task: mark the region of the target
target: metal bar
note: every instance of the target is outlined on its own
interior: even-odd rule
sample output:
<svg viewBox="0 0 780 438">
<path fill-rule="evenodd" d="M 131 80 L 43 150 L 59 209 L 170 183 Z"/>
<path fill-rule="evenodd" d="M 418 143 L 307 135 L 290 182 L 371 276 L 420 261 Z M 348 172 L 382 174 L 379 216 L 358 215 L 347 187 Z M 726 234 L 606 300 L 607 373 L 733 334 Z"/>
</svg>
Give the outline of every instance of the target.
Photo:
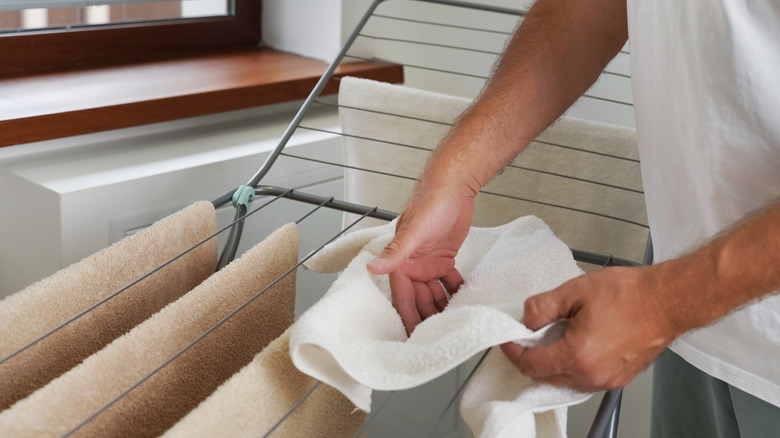
<svg viewBox="0 0 780 438">
<path fill-rule="evenodd" d="M 336 69 L 343 59 L 355 40 L 375 9 L 384 0 L 375 0 L 369 7 L 351 34 L 347 39 L 338 54 L 321 77 L 285 131 L 276 147 L 267 158 L 260 168 L 250 179 L 246 185 L 253 187 L 257 186 L 261 180 L 268 172 L 282 150 L 284 148 L 294 132 L 307 113 L 314 101 L 320 94 L 333 75 Z"/>
<path fill-rule="evenodd" d="M 504 31 L 489 29 L 466 26 L 455 25 L 446 23 L 441 23 L 395 16 L 392 16 L 380 14 L 373 14 L 373 17 L 414 23 L 458 29 L 498 34 L 505 35 L 511 35 L 514 33 L 510 31 Z"/>
<path fill-rule="evenodd" d="M 290 190 L 275 186 L 261 186 L 256 189 L 257 196 L 268 195 L 279 196 L 311 204 L 323 204 L 323 206 L 333 209 L 361 215 L 365 214 L 369 217 L 390 221 L 397 217 L 398 213 L 332 199 L 295 190 Z M 642 264 L 630 260 L 608 256 L 575 249 L 571 249 L 574 259 L 581 262 L 599 265 L 603 265 L 608 262 L 612 266 L 636 267 Z"/>
<path fill-rule="evenodd" d="M 419 65 L 404 63 L 400 62 L 376 57 L 370 58 L 362 57 L 354 55 L 345 55 L 345 57 L 366 61 L 374 61 L 397 64 L 407 68 L 412 68 L 441 73 L 450 74 L 484 80 L 490 80 L 489 76 L 480 75 L 430 67 Z M 633 103 L 620 101 L 615 99 L 606 98 L 584 93 L 581 97 L 617 104 L 633 107 Z"/>
<path fill-rule="evenodd" d="M 372 411 L 369 415 L 365 420 L 359 429 L 354 432 L 351 438 L 359 438 L 361 434 L 371 423 L 378 415 L 390 399 L 397 391 L 390 391 L 386 397 L 382 400 L 376 408 L 372 409 Z"/>
<path fill-rule="evenodd" d="M 617 438 L 619 418 L 620 414 L 621 407 L 622 395 L 623 391 L 621 389 L 618 395 L 618 399 L 615 404 L 615 406 L 610 417 L 609 425 L 608 427 L 607 436 L 611 438 Z"/>
<path fill-rule="evenodd" d="M 589 438 L 603 438 L 608 432 L 613 421 L 612 415 L 619 404 L 622 397 L 622 388 L 617 388 L 606 392 L 603 397 L 597 412 L 593 423 L 586 437 Z"/>
<path fill-rule="evenodd" d="M 246 206 L 238 206 L 236 210 L 234 218 L 234 225 L 231 229 L 226 243 L 224 249 L 220 255 L 217 265 L 216 270 L 219 271 L 234 260 L 239 244 L 238 240 L 239 240 L 244 228 L 244 217 L 246 214 Z"/>
<path fill-rule="evenodd" d="M 277 145 L 262 164 L 258 170 L 250 179 L 246 185 L 252 187 L 256 187 L 269 171 L 301 122 L 308 112 L 315 100 L 320 94 L 332 77 L 336 69 L 376 8 L 384 0 L 374 0 L 365 13 L 334 59 L 320 78 L 314 88 L 307 97 L 286 129 Z M 242 226 L 236 226 L 231 231 L 230 239 L 223 250 L 223 255 L 227 254 L 225 260 L 230 259 L 230 255 L 236 252 L 242 233 Z M 217 200 L 224 201 L 224 195 Z"/>
<path fill-rule="evenodd" d="M 453 0 L 417 0 L 429 3 L 446 5 L 491 12 L 499 13 L 518 16 L 526 16 L 527 11 L 523 10 L 489 5 L 481 3 L 477 3 Z"/>
<path fill-rule="evenodd" d="M 104 412 L 128 394 L 134 390 L 160 371 L 225 323 L 277 284 L 283 279 L 295 271 L 316 253 L 323 248 L 334 241 L 367 216 L 369 211 L 334 236 L 318 248 L 306 255 L 292 267 L 246 301 L 236 309 L 232 311 L 160 365 L 140 380 L 128 388 L 66 433 L 63 437 L 69 437 L 75 433 L 95 418 Z M 285 188 L 276 198 L 293 191 Z"/>
<path fill-rule="evenodd" d="M 448 126 L 452 126 L 452 123 L 445 122 L 393 113 L 376 110 L 345 105 L 337 103 L 318 100 L 314 102 L 323 105 L 350 109 L 412 120 L 437 124 Z M 639 164 L 639 160 L 622 156 L 579 148 L 572 146 L 559 144 L 538 139 L 534 139 L 529 145 L 536 143 L 556 147 L 572 150 L 579 152 L 601 156 Z M 317 128 L 303 126 L 299 126 L 300 129 L 304 129 L 361 139 L 369 140 L 389 144 L 425 150 L 430 150 L 430 149 L 413 146 L 400 143 L 392 142 L 338 132 Z M 232 195 L 233 191 L 232 191 L 221 196 L 227 198 Z M 223 198 L 215 198 L 215 202 Z"/>
<path fill-rule="evenodd" d="M 358 35 L 364 38 L 382 41 L 418 45 L 464 51 L 498 56 L 503 55 L 503 52 L 498 52 L 490 50 L 477 49 L 459 46 L 411 40 L 401 38 L 387 37 L 365 34 L 362 33 Z M 629 79 L 632 77 L 626 74 L 604 70 L 602 74 L 614 76 Z"/>
<path fill-rule="evenodd" d="M 380 209 L 342 201 L 310 194 L 295 190 L 291 190 L 275 186 L 261 186 L 256 189 L 256 196 L 278 196 L 311 204 L 322 204 L 323 206 L 345 212 L 363 215 L 374 218 L 390 221 L 397 217 L 398 213 Z"/>
<path fill-rule="evenodd" d="M 446 406 L 437 419 L 437 420 L 429 430 L 426 436 L 429 437 L 433 437 L 436 430 L 448 411 L 449 411 L 463 391 L 468 383 L 472 378 L 492 348 L 487 348 L 467 377 L 450 399 Z"/>
<path fill-rule="evenodd" d="M 502 52 L 498 52 L 485 50 L 468 48 L 464 47 L 442 44 L 426 42 L 410 40 L 398 38 L 384 37 L 372 35 L 364 34 L 361 33 L 359 36 L 365 38 L 384 41 L 427 46 L 465 51 L 493 55 L 502 55 Z"/>
<path fill-rule="evenodd" d="M 508 164 L 507 168 L 515 169 L 557 177 L 624 191 L 631 192 L 643 195 L 643 191 L 601 182 L 548 171 L 521 166 L 514 164 Z M 302 129 L 332 134 L 344 137 L 375 142 L 390 145 L 408 148 L 426 152 L 432 152 L 433 150 L 427 148 L 362 136 L 316 128 L 312 128 L 304 126 L 299 126 Z M 416 179 L 395 174 L 350 166 L 339 163 L 325 161 L 312 158 L 284 153 L 279 155 L 293 158 L 350 169 L 359 170 L 407 179 Z"/>
<path fill-rule="evenodd" d="M 150 271 L 102 299 L 39 337 L 27 344 L 8 356 L 0 359 L 0 366 L 4 363 L 55 333 L 71 323 L 79 319 L 88 313 L 134 286 L 177 260 L 235 225 L 238 221 L 234 221 L 191 247 Z M 253 211 L 250 215 L 264 208 L 276 200 L 274 199 L 264 204 Z"/>
<path fill-rule="evenodd" d="M 296 401 L 288 412 L 261 437 L 266 438 L 270 436 L 287 418 L 289 418 L 296 409 L 307 400 L 310 395 L 321 385 L 321 381 L 317 381 L 312 386 L 298 401 Z"/>
<path fill-rule="evenodd" d="M 353 110 L 383 115 L 424 122 L 437 124 L 445 126 L 452 126 L 452 123 L 423 118 L 377 110 L 346 105 L 334 102 L 328 102 L 320 100 L 316 100 L 315 103 L 327 106 L 350 109 Z M 316 129 L 314 128 L 307 128 L 303 126 L 299 126 L 300 128 L 309 129 Z"/>
</svg>

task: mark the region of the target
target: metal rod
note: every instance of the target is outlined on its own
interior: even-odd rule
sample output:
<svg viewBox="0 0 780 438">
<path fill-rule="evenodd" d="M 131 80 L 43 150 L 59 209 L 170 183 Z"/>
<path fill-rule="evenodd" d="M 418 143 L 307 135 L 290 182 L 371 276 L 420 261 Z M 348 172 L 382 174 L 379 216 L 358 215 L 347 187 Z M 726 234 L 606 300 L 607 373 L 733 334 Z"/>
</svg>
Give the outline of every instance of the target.
<svg viewBox="0 0 780 438">
<path fill-rule="evenodd" d="M 480 358 L 478 362 L 450 399 L 445 408 L 441 413 L 438 418 L 429 431 L 426 436 L 429 437 L 433 437 L 436 430 L 448 411 L 449 411 L 463 391 L 468 383 L 472 378 L 492 348 L 488 348 Z"/>
<path fill-rule="evenodd" d="M 374 61 L 398 64 L 404 67 L 436 72 L 450 74 L 484 80 L 489 80 L 491 76 L 487 76 L 436 68 L 413 64 L 404 63 L 387 59 L 375 57 L 369 58 L 353 55 L 346 55 L 345 57 L 366 61 Z M 634 107 L 632 102 L 625 102 L 614 99 L 597 96 L 585 93 L 580 96 L 582 97 L 617 104 Z"/>
<path fill-rule="evenodd" d="M 284 148 L 298 126 L 308 112 L 314 101 L 318 97 L 333 75 L 336 69 L 345 56 L 347 51 L 351 46 L 375 9 L 384 0 L 375 0 L 369 7 L 351 34 L 347 39 L 338 54 L 328 67 L 304 102 L 299 110 L 285 131 L 276 147 L 270 154 L 260 168 L 250 179 L 247 185 L 252 187 L 256 187 L 264 176 L 266 175 L 282 150 Z"/>
<path fill-rule="evenodd" d="M 610 417 L 609 425 L 607 433 L 607 436 L 611 438 L 617 438 L 619 418 L 620 414 L 621 407 L 622 395 L 623 391 L 621 389 L 618 395 L 618 399 L 615 404 L 615 406 Z"/>
<path fill-rule="evenodd" d="M 1 359 L 0 364 L 1 365 L 35 345 L 83 316 L 129 289 L 184 256 L 235 225 L 238 221 L 234 221 L 211 235 L 202 240 L 186 250 L 141 276 L 82 311 L 19 349 L 13 353 Z M 250 214 L 253 214 L 271 204 L 274 199 L 259 207 Z"/>
<path fill-rule="evenodd" d="M 423 118 L 400 114 L 377 110 L 346 105 L 334 102 L 328 102 L 320 100 L 316 100 L 315 103 L 323 105 L 354 110 L 359 111 L 395 117 L 411 120 L 415 120 L 430 123 L 438 124 L 446 126 L 452 126 L 452 123 Z M 303 126 L 299 126 L 300 128 L 304 128 Z M 305 128 L 308 129 L 315 129 L 313 128 Z"/>
<path fill-rule="evenodd" d="M 396 392 L 391 390 L 386 397 L 382 400 L 376 408 L 372 409 L 372 411 L 369 415 L 365 420 L 359 429 L 354 432 L 351 438 L 359 438 L 361 433 L 365 430 L 378 415 L 382 410 L 387 403 L 392 397 Z"/>
<path fill-rule="evenodd" d="M 477 49 L 459 46 L 421 41 L 410 40 L 401 38 L 387 37 L 361 33 L 359 36 L 364 38 L 382 41 L 425 46 L 464 51 L 468 52 L 499 56 L 503 55 L 503 52 L 499 52 L 492 50 Z M 629 79 L 631 79 L 631 76 L 627 74 L 604 70 L 601 74 L 609 75 Z"/>
<path fill-rule="evenodd" d="M 256 187 L 269 171 L 301 122 L 308 112 L 314 101 L 320 94 L 332 77 L 336 69 L 376 8 L 384 0 L 374 0 L 365 13 L 334 59 L 320 78 L 315 86 L 303 103 L 281 137 L 277 145 L 262 164 L 258 170 L 250 179 L 246 185 L 252 187 Z M 236 252 L 242 233 L 241 225 L 232 228 L 230 238 L 223 251 L 223 255 L 227 254 L 226 259 L 230 259 L 230 255 Z M 224 195 L 218 199 L 224 201 Z"/>
<path fill-rule="evenodd" d="M 445 23 L 441 23 L 395 16 L 392 16 L 380 14 L 373 14 L 373 17 L 382 18 L 392 20 L 402 21 L 414 23 L 458 29 L 498 34 L 510 36 L 514 33 L 511 31 L 502 31 L 498 30 L 465 26 L 456 25 Z"/>
<path fill-rule="evenodd" d="M 112 406 L 124 397 L 163 369 L 187 351 L 196 345 L 207 336 L 217 329 L 277 284 L 283 279 L 294 272 L 317 252 L 338 238 L 367 216 L 370 210 L 334 236 L 315 250 L 311 252 L 304 257 L 293 266 L 246 301 L 192 341 L 140 380 L 128 388 L 65 434 L 63 437 L 69 437 Z M 290 190 L 280 192 L 279 196 L 293 191 Z"/>
<path fill-rule="evenodd" d="M 622 387 L 605 392 L 597 412 L 593 423 L 586 437 L 589 438 L 604 438 L 609 431 L 610 425 L 613 421 L 612 417 L 615 409 L 619 405 L 622 395 Z"/>
<path fill-rule="evenodd" d="M 273 195 L 295 200 L 311 204 L 319 204 L 325 201 L 324 206 L 333 209 L 361 215 L 365 214 L 369 217 L 390 221 L 397 217 L 398 213 L 346 202 L 320 196 L 274 186 L 263 186 L 256 189 L 257 195 Z M 571 249 L 574 259 L 581 262 L 597 265 L 603 265 L 608 262 L 612 266 L 636 267 L 641 265 L 640 263 L 620 258 L 575 249 Z"/>
<path fill-rule="evenodd" d="M 337 103 L 318 100 L 314 103 L 340 108 L 344 108 L 384 115 L 413 120 L 438 124 L 446 126 L 452 126 L 452 123 L 445 122 L 393 113 L 376 110 L 345 105 Z M 627 157 L 595 151 L 580 148 L 572 146 L 555 143 L 538 139 L 534 139 L 529 145 L 536 143 L 556 147 L 572 150 L 579 152 L 601 156 L 639 164 L 640 160 Z M 304 129 L 349 137 L 374 141 L 389 144 L 425 150 L 430 150 L 430 149 L 392 142 L 365 137 L 317 128 L 303 126 L 299 126 L 300 129 Z M 230 194 L 232 197 L 232 190 Z M 229 196 L 227 194 L 222 196 Z"/>
<path fill-rule="evenodd" d="M 282 197 L 312 204 L 318 204 L 323 203 L 323 206 L 345 212 L 363 215 L 374 218 L 390 221 L 397 217 L 398 213 L 393 212 L 372 207 L 368 207 L 361 205 L 310 194 L 295 190 L 290 190 L 275 186 L 261 186 L 256 189 L 256 195 L 261 196 L 269 195 Z"/>
<path fill-rule="evenodd" d="M 557 177 L 610 188 L 617 190 L 631 192 L 643 195 L 643 191 L 601 182 L 548 171 L 521 166 L 514 164 L 510 164 L 506 167 L 515 169 Z M 323 129 L 300 126 L 303 129 L 332 134 L 344 137 L 376 142 L 384 144 L 408 148 L 426 152 L 432 152 L 432 150 L 427 148 L 362 136 L 350 134 Z M 408 179 L 417 179 L 380 171 L 361 168 L 312 158 L 284 153 L 279 155 L 323 164 L 381 174 L 396 177 Z"/>
<path fill-rule="evenodd" d="M 238 240 L 243 232 L 244 224 L 244 217 L 246 214 L 246 206 L 238 206 L 235 213 L 234 220 L 235 225 L 231 229 L 226 243 L 218 261 L 216 270 L 219 271 L 234 260 L 239 244 Z"/>
<path fill-rule="evenodd" d="M 427 3 L 440 4 L 465 8 L 511 15 L 520 16 L 524 16 L 528 12 L 524 10 L 493 6 L 481 3 L 477 3 L 453 0 L 417 0 L 419 1 L 423 1 Z"/>
<path fill-rule="evenodd" d="M 278 422 L 274 424 L 272 428 L 265 433 L 262 438 L 266 438 L 278 428 L 286 419 L 290 417 L 297 408 L 304 403 L 313 392 L 318 389 L 322 382 L 318 381 L 312 385 L 312 387 L 297 401 L 293 405 L 287 412 Z"/>
<path fill-rule="evenodd" d="M 359 36 L 365 38 L 384 41 L 427 46 L 472 52 L 493 55 L 502 55 L 503 52 L 490 51 L 488 50 L 475 49 L 458 46 L 427 42 L 410 40 L 398 38 L 384 37 L 372 35 L 364 34 L 361 33 Z"/>
</svg>

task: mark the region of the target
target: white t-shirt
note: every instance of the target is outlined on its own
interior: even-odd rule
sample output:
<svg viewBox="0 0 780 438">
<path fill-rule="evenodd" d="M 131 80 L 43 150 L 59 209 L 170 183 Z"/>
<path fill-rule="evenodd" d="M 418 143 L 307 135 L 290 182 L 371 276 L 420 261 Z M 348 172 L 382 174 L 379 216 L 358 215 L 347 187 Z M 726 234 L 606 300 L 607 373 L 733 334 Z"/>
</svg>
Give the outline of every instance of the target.
<svg viewBox="0 0 780 438">
<path fill-rule="evenodd" d="M 780 0 L 628 0 L 628 16 L 632 76 L 637 128 L 649 220 L 657 262 L 673 258 L 696 247 L 750 213 L 780 200 Z M 780 406 L 780 295 L 775 295 L 732 313 L 712 326 L 687 333 L 672 345 L 672 349 L 698 368 L 770 403 Z"/>
</svg>

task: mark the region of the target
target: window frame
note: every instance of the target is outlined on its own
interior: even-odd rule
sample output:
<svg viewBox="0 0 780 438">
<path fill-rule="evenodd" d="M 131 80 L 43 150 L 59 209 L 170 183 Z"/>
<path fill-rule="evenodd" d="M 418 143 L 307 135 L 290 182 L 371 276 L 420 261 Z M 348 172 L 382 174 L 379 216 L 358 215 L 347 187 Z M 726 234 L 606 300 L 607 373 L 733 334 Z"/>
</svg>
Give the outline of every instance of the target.
<svg viewBox="0 0 780 438">
<path fill-rule="evenodd" d="M 58 29 L 0 34 L 0 48 L 5 62 L 0 71 L 0 77 L 27 76 L 31 74 L 87 68 L 130 64 L 236 50 L 258 45 L 261 39 L 261 0 L 235 0 L 234 16 L 182 19 L 123 24 L 88 26 L 64 30 Z"/>
</svg>

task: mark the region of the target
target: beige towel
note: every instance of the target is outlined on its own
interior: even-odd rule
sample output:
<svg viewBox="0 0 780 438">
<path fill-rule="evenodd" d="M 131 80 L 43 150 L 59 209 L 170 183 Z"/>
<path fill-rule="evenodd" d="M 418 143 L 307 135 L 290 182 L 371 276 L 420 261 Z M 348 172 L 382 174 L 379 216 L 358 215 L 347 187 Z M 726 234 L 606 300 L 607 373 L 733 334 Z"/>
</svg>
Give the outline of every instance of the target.
<svg viewBox="0 0 780 438">
<path fill-rule="evenodd" d="M 70 430 L 150 372 L 198 336 L 296 264 L 298 248 L 298 230 L 296 225 L 289 224 L 280 229 L 199 286 L 99 352 L 89 357 L 80 365 L 0 414 L 0 436 L 43 437 L 60 435 Z M 290 274 L 176 360 L 77 432 L 74 436 L 127 437 L 136 436 L 157 436 L 169 428 L 207 397 L 224 381 L 244 366 L 272 340 L 280 336 L 293 320 L 295 293 L 295 276 Z"/>
<path fill-rule="evenodd" d="M 203 201 L 194 204 L 115 244 L 32 285 L 0 302 L 0 358 L 6 357 L 90 306 L 194 245 L 215 232 L 216 218 L 213 204 Z M 217 241 L 213 239 L 168 266 L 8 361 L 0 365 L 0 410 L 5 409 L 76 365 L 89 355 L 97 351 L 197 285 L 214 272 L 217 252 Z"/>
<path fill-rule="evenodd" d="M 513 165 L 635 190 L 630 191 L 509 167 L 486 186 L 483 191 L 477 198 L 473 225 L 480 227 L 498 226 L 525 215 L 534 215 L 544 220 L 559 238 L 572 248 L 641 261 L 647 237 L 647 227 L 600 216 L 499 196 L 506 195 L 598 213 L 641 224 L 647 224 L 634 129 L 564 117 L 551 127 L 514 160 Z M 356 78 L 345 78 L 341 81 L 339 96 L 341 124 L 344 134 L 345 165 L 405 176 L 408 180 L 351 169 L 345 169 L 345 200 L 398 212 L 403 209 L 430 153 L 457 117 L 471 102 L 466 99 Z M 360 228 L 382 224 L 376 220 L 365 220 L 358 224 Z M 600 155 L 545 144 L 552 143 L 600 153 Z M 379 139 L 385 142 L 371 141 L 356 137 Z M 361 108 L 379 112 L 360 111 L 349 107 Z M 349 215 L 344 220 L 351 222 L 356 216 Z M 383 142 L 403 144 L 413 148 Z"/>
<path fill-rule="evenodd" d="M 212 395 L 165 434 L 163 438 L 262 437 L 288 412 L 288 410 L 312 388 L 316 380 L 300 372 L 293 366 L 289 354 L 289 330 L 265 349 L 247 366 L 225 383 Z M 365 414 L 357 409 L 344 395 L 322 382 L 292 414 L 281 423 L 270 436 L 275 437 L 303 437 L 312 438 L 349 437 L 359 428 L 365 418 Z"/>
</svg>

